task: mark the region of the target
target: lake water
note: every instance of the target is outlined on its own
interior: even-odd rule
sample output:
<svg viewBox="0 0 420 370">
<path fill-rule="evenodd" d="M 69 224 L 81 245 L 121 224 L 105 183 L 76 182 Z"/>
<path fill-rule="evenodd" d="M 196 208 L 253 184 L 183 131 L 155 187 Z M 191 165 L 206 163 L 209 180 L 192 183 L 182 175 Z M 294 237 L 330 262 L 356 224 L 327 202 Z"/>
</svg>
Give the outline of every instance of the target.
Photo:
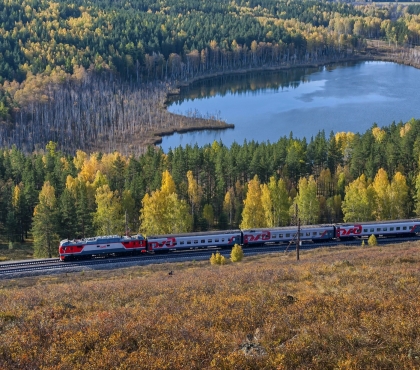
<svg viewBox="0 0 420 370">
<path fill-rule="evenodd" d="M 327 136 L 332 132 L 350 131 L 363 133 L 375 123 L 382 126 L 401 121 L 405 122 L 412 118 L 420 118 L 420 70 L 411 67 L 385 62 L 358 62 L 315 68 L 297 69 L 284 71 L 251 73 L 244 75 L 233 75 L 200 81 L 181 89 L 181 94 L 167 107 L 171 112 L 187 115 L 197 112 L 203 116 L 215 115 L 227 122 L 235 124 L 234 129 L 212 131 L 208 130 L 165 136 L 161 145 L 165 153 L 170 148 L 196 143 L 200 146 L 221 140 L 228 147 L 235 141 L 240 144 L 247 140 L 276 142 L 281 136 L 289 136 L 292 131 L 294 137 L 309 139 L 323 129 Z"/>
</svg>

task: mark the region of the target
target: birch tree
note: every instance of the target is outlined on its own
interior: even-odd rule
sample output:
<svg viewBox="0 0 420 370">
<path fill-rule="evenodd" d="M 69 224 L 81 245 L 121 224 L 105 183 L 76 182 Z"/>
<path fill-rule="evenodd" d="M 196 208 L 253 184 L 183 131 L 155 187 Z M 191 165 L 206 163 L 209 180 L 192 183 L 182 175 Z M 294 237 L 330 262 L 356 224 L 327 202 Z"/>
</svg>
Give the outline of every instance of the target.
<svg viewBox="0 0 420 370">
<path fill-rule="evenodd" d="M 265 227 L 266 223 L 264 211 L 261 200 L 262 193 L 261 192 L 260 182 L 256 174 L 253 179 L 248 183 L 248 189 L 246 197 L 244 201 L 244 208 L 242 214 L 242 221 L 239 227 L 243 229 L 254 228 L 258 228 Z"/>
</svg>

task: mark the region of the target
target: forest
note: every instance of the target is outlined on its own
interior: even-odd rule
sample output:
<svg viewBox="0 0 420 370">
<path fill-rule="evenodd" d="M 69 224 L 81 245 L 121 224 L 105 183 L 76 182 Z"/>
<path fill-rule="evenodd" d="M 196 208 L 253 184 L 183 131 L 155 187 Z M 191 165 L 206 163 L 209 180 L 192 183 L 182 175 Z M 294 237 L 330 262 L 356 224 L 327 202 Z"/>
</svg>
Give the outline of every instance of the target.
<svg viewBox="0 0 420 370">
<path fill-rule="evenodd" d="M 415 6 L 391 5 L 387 6 L 363 5 L 355 7 L 345 3 L 313 0 L 212 2 L 208 4 L 196 0 L 155 2 L 143 0 L 127 2 L 99 0 L 87 1 L 8 0 L 0 3 L 0 146 L 9 148 L 14 145 L 28 153 L 45 147 L 50 140 L 56 142 L 60 150 L 75 155 L 75 149 L 87 151 L 119 151 L 125 154 L 144 152 L 156 134 L 175 130 L 180 127 L 197 127 L 214 124 L 214 117 L 179 118 L 169 114 L 163 109 L 166 97 L 179 83 L 214 74 L 261 68 L 287 68 L 300 65 L 315 65 L 358 57 L 366 57 L 366 39 L 382 39 L 395 46 L 407 46 L 402 56 L 405 63 L 419 63 L 420 55 L 414 46 L 419 44 L 420 22 Z"/>
<path fill-rule="evenodd" d="M 166 99 L 178 86 L 200 78 L 256 69 L 310 66 L 368 56 L 367 39 L 383 40 L 406 63 L 419 63 L 420 16 L 416 5 L 377 6 L 370 4 L 355 6 L 338 2 L 303 0 L 276 1 L 272 0 L 223 2 L 134 0 L 130 2 L 102 0 L 83 1 L 7 0 L 0 4 L 0 205 L 0 230 L 3 240 L 12 243 L 33 238 L 36 256 L 54 255 L 58 239 L 87 237 L 97 234 L 123 233 L 125 217 L 131 232 L 154 233 L 246 227 L 282 226 L 295 221 L 293 210 L 297 203 L 303 223 L 336 222 L 410 217 L 418 214 L 420 121 L 393 123 L 381 129 L 375 125 L 364 133 L 320 133 L 314 137 L 303 139 L 284 136 L 274 143 L 243 142 L 227 147 L 222 142 L 203 147 L 176 148 L 166 154 L 150 145 L 162 132 L 226 124 L 213 116 L 180 117 L 165 110 Z"/>
<path fill-rule="evenodd" d="M 284 136 L 274 143 L 245 142 L 227 147 L 218 141 L 203 147 L 194 146 L 178 147 L 166 154 L 151 147 L 143 154 L 126 156 L 118 152 L 109 153 L 95 152 L 89 154 L 80 150 L 73 156 L 57 150 L 57 143 L 50 142 L 43 150 L 28 154 L 14 147 L 0 151 L 0 225 L 2 234 L 11 242 L 24 241 L 30 234 L 34 239 L 35 256 L 56 256 L 59 239 L 126 233 L 126 220 L 129 232 L 147 235 L 216 229 L 283 226 L 295 222 L 295 204 L 299 209 L 299 217 L 304 224 L 400 219 L 420 215 L 420 177 L 419 173 L 420 143 L 420 120 L 413 119 L 404 124 L 400 123 L 381 128 L 374 125 L 363 134 L 331 132 L 328 138 L 323 130 L 309 140 Z"/>
</svg>

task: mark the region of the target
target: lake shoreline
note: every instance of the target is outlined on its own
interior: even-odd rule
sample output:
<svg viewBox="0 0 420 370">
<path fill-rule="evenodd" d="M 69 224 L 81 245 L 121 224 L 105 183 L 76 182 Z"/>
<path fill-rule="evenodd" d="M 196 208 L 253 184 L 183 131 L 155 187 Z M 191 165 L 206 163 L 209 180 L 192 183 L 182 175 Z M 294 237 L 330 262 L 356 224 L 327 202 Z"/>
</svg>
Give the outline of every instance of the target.
<svg viewBox="0 0 420 370">
<path fill-rule="evenodd" d="M 321 61 L 317 63 L 312 62 L 306 63 L 289 64 L 276 66 L 266 66 L 254 68 L 245 68 L 236 70 L 220 71 L 199 76 L 183 81 L 179 81 L 169 88 L 166 94 L 165 100 L 162 105 L 162 109 L 167 109 L 167 105 L 169 98 L 180 94 L 181 88 L 188 86 L 198 81 L 215 78 L 220 76 L 241 75 L 253 72 L 271 72 L 286 70 L 305 68 L 318 68 L 322 66 L 333 65 L 348 62 L 361 62 L 378 61 L 391 62 L 420 69 L 420 64 L 405 59 L 401 57 L 402 51 L 407 50 L 403 48 L 394 48 L 387 46 L 385 42 L 381 42 L 381 46 L 377 47 L 372 43 L 364 52 L 344 58 L 337 58 Z M 178 133 L 182 133 L 198 131 L 231 129 L 235 127 L 234 124 L 230 124 L 221 120 L 216 120 L 204 118 L 195 118 L 180 115 L 184 118 L 184 125 L 186 120 L 188 125 L 151 132 L 150 141 L 155 146 L 161 144 L 164 136 L 169 136 Z M 173 113 L 169 113 L 174 115 L 181 116 Z"/>
</svg>

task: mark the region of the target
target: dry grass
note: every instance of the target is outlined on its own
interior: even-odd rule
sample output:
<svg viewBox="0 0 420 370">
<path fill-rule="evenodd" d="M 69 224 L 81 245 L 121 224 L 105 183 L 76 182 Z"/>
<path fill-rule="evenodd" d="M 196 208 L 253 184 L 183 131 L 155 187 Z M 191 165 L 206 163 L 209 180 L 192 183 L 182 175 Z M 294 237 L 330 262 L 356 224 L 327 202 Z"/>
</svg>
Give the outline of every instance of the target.
<svg viewBox="0 0 420 370">
<path fill-rule="evenodd" d="M 16 243 L 18 242 L 13 243 L 13 249 L 9 249 L 9 244 L 0 241 L 0 262 L 4 261 L 15 260 L 21 260 L 33 258 L 33 247 L 32 243 Z"/>
<path fill-rule="evenodd" d="M 420 255 L 420 243 L 408 243 L 389 247 L 324 249 L 302 253 L 300 262 L 295 262 L 293 254 L 247 258 L 241 263 L 217 266 L 202 262 L 141 267 L 111 271 L 91 272 L 0 282 L 0 369 L 312 369 L 416 369 L 420 367 Z M 168 275 L 169 269 L 174 271 L 173 276 Z"/>
</svg>

